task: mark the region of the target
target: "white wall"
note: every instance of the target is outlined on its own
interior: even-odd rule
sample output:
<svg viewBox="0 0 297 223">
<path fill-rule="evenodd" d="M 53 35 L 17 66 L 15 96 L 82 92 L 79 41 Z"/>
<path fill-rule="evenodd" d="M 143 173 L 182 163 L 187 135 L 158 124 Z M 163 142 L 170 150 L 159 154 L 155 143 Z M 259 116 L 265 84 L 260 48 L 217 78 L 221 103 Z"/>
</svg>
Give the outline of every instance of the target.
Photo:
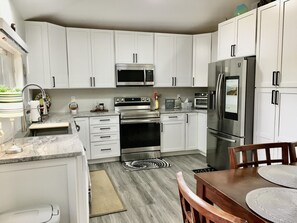
<svg viewBox="0 0 297 223">
<path fill-rule="evenodd" d="M 0 17 L 4 19 L 10 26 L 11 23 L 15 23 L 16 25 L 16 31 L 24 40 L 25 36 L 24 22 L 23 20 L 11 1 L 12 0 L 0 0 Z"/>
<path fill-rule="evenodd" d="M 114 97 L 127 96 L 125 97 L 131 96 L 129 97 L 146 96 L 153 97 L 153 92 L 156 91 L 161 94 L 160 103 L 160 107 L 164 106 L 165 98 L 176 98 L 178 93 L 184 101 L 187 97 L 192 101 L 196 92 L 202 91 L 207 89 L 199 88 L 163 88 L 141 87 L 121 87 L 123 88 L 95 89 L 77 89 L 45 90 L 50 95 L 52 103 L 50 110 L 50 112 L 69 112 L 68 105 L 72 96 L 76 96 L 76 101 L 79 106 L 79 111 L 88 111 L 92 109 L 99 103 L 104 103 L 105 107 L 110 110 L 114 109 L 113 101 Z"/>
</svg>

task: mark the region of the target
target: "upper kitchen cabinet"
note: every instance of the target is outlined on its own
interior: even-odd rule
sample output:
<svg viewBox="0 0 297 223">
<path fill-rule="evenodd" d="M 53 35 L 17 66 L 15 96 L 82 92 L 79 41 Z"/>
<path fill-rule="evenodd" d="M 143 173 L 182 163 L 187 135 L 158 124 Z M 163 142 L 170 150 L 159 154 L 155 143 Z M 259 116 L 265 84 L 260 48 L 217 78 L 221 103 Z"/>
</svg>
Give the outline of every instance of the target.
<svg viewBox="0 0 297 223">
<path fill-rule="evenodd" d="M 184 87 L 188 87 L 192 86 L 192 49 L 193 51 L 192 36 L 190 35 L 168 34 L 157 33 L 155 36 L 155 87 L 169 87 L 173 86 Z"/>
<path fill-rule="evenodd" d="M 68 86 L 67 52 L 66 47 L 66 35 L 65 28 L 60 26 L 44 22 L 25 22 L 26 37 L 26 41 L 28 45 L 29 49 L 28 60 L 28 70 L 27 79 L 28 83 L 36 83 L 40 85 L 44 88 L 67 88 Z"/>
<path fill-rule="evenodd" d="M 114 54 L 113 35 L 113 31 L 105 30 L 97 30 L 74 28 L 66 28 L 67 32 L 67 36 L 69 76 L 69 86 L 72 88 L 106 87 L 115 87 Z"/>
<path fill-rule="evenodd" d="M 257 13 L 257 9 L 255 9 L 234 18 L 228 20 L 219 24 L 218 29 L 218 60 L 228 59 L 234 57 L 239 57 L 246 56 L 255 55 L 256 51 L 256 27 Z"/>
<path fill-rule="evenodd" d="M 196 87 L 207 87 L 208 85 L 208 63 L 210 63 L 212 54 L 211 51 L 212 37 L 212 33 L 207 33 L 209 34 L 204 34 L 194 35 L 193 38 L 193 85 Z"/>
<path fill-rule="evenodd" d="M 149 64 L 153 64 L 154 58 L 153 59 L 154 53 L 154 37 L 153 33 L 139 32 L 119 31 L 115 31 L 115 37 L 116 63 L 134 63 Z"/>
<path fill-rule="evenodd" d="M 297 2 L 293 0 L 283 0 L 279 1 L 275 1 L 259 8 L 258 11 L 258 19 L 257 52 L 256 83 L 256 87 L 271 87 L 275 86 L 286 87 L 297 87 L 297 74 L 295 76 L 297 56 L 296 52 L 297 50 L 297 31 L 296 27 L 297 15 L 296 13 L 297 9 Z"/>
</svg>

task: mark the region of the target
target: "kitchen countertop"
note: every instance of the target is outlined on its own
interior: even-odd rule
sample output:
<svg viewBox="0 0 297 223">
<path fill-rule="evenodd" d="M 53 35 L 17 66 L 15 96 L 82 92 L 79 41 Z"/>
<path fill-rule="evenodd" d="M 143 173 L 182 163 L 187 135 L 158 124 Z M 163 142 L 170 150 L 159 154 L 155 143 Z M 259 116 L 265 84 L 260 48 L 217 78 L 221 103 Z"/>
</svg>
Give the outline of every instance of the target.
<svg viewBox="0 0 297 223">
<path fill-rule="evenodd" d="M 0 165 L 5 164 L 31 161 L 52 159 L 72 157 L 84 155 L 84 149 L 82 144 L 78 136 L 74 122 L 74 118 L 79 117 L 84 117 L 109 116 L 118 115 L 120 114 L 113 111 L 99 113 L 97 112 L 80 112 L 76 115 L 72 115 L 69 113 L 50 113 L 46 120 L 42 123 L 49 123 L 70 122 L 71 134 L 57 135 L 46 136 L 30 137 L 25 137 L 28 132 L 17 132 L 15 140 L 15 144 L 23 148 L 23 152 L 15 154 L 6 154 L 5 149 L 10 147 L 13 143 L 10 141 L 1 145 L 0 152 Z"/>
<path fill-rule="evenodd" d="M 166 114 L 181 113 L 203 113 L 207 114 L 207 109 L 179 109 L 171 110 L 161 109 L 159 110 L 161 114 Z"/>
</svg>

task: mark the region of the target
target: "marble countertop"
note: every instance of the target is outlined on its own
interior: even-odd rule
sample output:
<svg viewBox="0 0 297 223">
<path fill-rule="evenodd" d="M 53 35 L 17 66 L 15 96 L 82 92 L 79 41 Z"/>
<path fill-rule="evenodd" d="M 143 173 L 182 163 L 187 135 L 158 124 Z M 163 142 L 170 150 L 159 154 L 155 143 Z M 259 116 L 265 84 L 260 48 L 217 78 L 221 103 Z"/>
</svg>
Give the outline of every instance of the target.
<svg viewBox="0 0 297 223">
<path fill-rule="evenodd" d="M 76 115 L 72 115 L 69 113 L 50 113 L 48 117 L 41 124 L 46 123 L 50 123 L 69 122 L 70 124 L 69 128 L 71 129 L 70 134 L 58 135 L 45 136 L 31 137 L 25 137 L 30 132 L 17 132 L 15 140 L 15 144 L 23 148 L 23 152 L 15 154 L 6 154 L 4 151 L 12 145 L 11 141 L 1 145 L 0 150 L 0 165 L 5 164 L 31 161 L 53 159 L 80 156 L 84 154 L 84 149 L 82 144 L 79 139 L 74 121 L 74 118 L 79 117 L 111 116 L 120 114 L 113 111 L 99 113 L 97 112 L 80 112 Z"/>
<path fill-rule="evenodd" d="M 181 113 L 206 113 L 207 115 L 207 109 L 179 109 L 171 110 L 161 109 L 159 110 L 161 114 L 166 114 Z"/>
</svg>

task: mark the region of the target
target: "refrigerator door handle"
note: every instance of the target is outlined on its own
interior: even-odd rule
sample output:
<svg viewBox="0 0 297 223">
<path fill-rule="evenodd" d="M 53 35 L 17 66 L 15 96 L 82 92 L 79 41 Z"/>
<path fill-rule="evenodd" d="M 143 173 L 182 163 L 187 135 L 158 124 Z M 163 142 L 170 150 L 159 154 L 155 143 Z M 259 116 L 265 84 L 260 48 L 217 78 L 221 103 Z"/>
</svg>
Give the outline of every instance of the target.
<svg viewBox="0 0 297 223">
<path fill-rule="evenodd" d="M 219 115 L 219 119 L 222 119 L 222 110 L 221 105 L 222 107 L 221 101 L 222 97 L 221 92 L 222 94 L 222 83 L 224 76 L 223 72 L 220 76 L 219 84 L 218 89 L 218 100 L 219 98 L 218 103 L 218 105 L 217 110 Z"/>
<path fill-rule="evenodd" d="M 217 138 L 228 142 L 235 143 L 236 143 L 236 140 L 230 139 L 229 139 L 225 137 L 220 136 L 212 132 L 210 132 L 211 134 Z"/>
<path fill-rule="evenodd" d="M 221 74 L 220 72 L 217 79 L 216 88 L 216 89 L 215 93 L 216 91 L 215 95 L 216 93 L 215 109 L 217 110 L 217 114 L 219 118 L 219 109 L 218 111 L 219 107 L 219 103 L 218 105 L 219 101 L 219 85 L 221 84 L 219 84 L 221 76 Z"/>
</svg>

